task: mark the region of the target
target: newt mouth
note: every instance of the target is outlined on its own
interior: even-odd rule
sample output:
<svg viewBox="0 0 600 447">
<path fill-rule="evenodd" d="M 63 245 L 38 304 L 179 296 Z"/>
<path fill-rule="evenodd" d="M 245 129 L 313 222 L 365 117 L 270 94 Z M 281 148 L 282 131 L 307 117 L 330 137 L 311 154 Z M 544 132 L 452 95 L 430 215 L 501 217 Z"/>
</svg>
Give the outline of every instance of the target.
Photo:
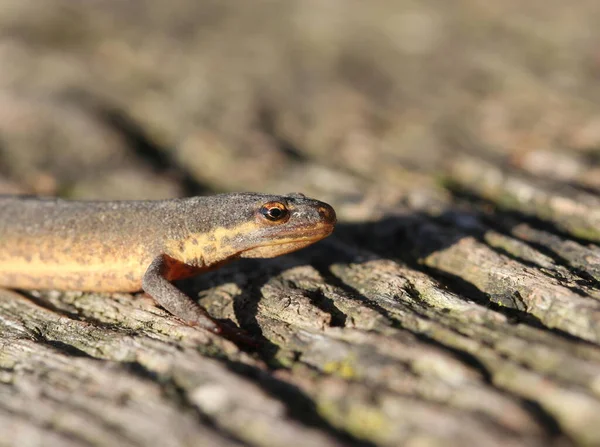
<svg viewBox="0 0 600 447">
<path fill-rule="evenodd" d="M 243 251 L 240 256 L 244 258 L 269 258 L 293 252 L 313 244 L 323 239 L 331 234 L 334 227 L 331 225 L 327 225 L 317 231 L 314 229 L 302 235 L 297 234 L 292 237 L 276 239 L 270 242 Z"/>
</svg>

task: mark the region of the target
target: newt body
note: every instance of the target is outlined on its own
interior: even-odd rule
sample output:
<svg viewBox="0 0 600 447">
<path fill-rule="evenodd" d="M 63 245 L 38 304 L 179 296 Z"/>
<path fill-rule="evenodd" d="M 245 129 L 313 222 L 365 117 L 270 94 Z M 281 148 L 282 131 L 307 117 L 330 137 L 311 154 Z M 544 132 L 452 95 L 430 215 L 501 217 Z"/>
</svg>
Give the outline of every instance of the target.
<svg viewBox="0 0 600 447">
<path fill-rule="evenodd" d="M 336 221 L 335 212 L 328 204 L 296 194 L 282 196 L 248 193 L 238 193 L 157 201 L 76 201 L 8 196 L 0 196 L 0 286 L 21 289 L 50 289 L 113 292 L 131 292 L 143 289 L 167 310 L 190 324 L 197 324 L 218 333 L 221 329 L 202 308 L 175 287 L 170 281 L 189 277 L 240 257 L 272 257 L 291 252 L 309 245 L 329 235 L 333 230 Z"/>
</svg>

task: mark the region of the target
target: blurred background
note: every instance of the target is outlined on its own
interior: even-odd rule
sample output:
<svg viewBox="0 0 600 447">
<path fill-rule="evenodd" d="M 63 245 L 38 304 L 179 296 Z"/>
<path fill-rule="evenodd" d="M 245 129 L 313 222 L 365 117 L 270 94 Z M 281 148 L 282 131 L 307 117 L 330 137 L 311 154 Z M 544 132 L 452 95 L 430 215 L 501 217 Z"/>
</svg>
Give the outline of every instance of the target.
<svg viewBox="0 0 600 447">
<path fill-rule="evenodd" d="M 158 198 L 239 190 L 278 192 L 300 191 L 335 203 L 344 218 L 363 219 L 394 203 L 404 202 L 413 208 L 447 201 L 447 186 L 462 176 L 455 164 L 474 159 L 594 193 L 600 188 L 600 2 L 545 0 L 491 2 L 486 0 L 370 0 L 255 0 L 251 2 L 228 0 L 45 0 L 1 0 L 0 11 L 0 182 L 2 191 L 19 191 L 82 198 Z"/>
</svg>

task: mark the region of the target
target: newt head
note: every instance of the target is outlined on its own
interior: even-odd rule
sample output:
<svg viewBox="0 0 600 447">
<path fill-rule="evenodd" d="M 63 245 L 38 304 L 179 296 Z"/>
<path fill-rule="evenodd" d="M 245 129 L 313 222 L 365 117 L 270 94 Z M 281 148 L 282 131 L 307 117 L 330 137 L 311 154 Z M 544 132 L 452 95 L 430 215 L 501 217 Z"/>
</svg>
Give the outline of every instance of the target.
<svg viewBox="0 0 600 447">
<path fill-rule="evenodd" d="M 254 213 L 254 228 L 239 247 L 241 248 L 240 257 L 253 258 L 269 258 L 292 252 L 312 244 L 330 235 L 334 228 L 336 221 L 336 215 L 334 209 L 329 205 L 323 202 L 308 198 L 301 194 L 296 193 L 263 202 Z"/>
<path fill-rule="evenodd" d="M 202 198 L 202 206 L 194 207 L 194 198 L 189 199 L 185 222 L 187 233 L 184 238 L 172 242 L 167 253 L 171 257 L 188 265 L 200 267 L 207 267 L 240 257 L 249 258 L 269 258 L 292 252 L 312 244 L 332 234 L 336 221 L 335 210 L 328 204 L 297 193 L 284 196 L 250 193 L 237 193 L 220 195 Z"/>
</svg>

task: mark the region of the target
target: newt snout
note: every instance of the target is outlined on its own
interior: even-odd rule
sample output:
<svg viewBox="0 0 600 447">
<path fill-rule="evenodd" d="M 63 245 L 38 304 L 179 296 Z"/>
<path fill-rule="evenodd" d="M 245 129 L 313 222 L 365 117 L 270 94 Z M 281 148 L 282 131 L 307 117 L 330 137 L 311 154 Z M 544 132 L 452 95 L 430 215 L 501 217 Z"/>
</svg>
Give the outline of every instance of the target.
<svg viewBox="0 0 600 447">
<path fill-rule="evenodd" d="M 333 208 L 329 205 L 325 203 L 321 203 L 323 204 L 319 206 L 318 211 L 319 215 L 320 215 L 324 222 L 332 226 L 334 226 L 337 221 L 336 213 L 335 212 Z"/>
</svg>

